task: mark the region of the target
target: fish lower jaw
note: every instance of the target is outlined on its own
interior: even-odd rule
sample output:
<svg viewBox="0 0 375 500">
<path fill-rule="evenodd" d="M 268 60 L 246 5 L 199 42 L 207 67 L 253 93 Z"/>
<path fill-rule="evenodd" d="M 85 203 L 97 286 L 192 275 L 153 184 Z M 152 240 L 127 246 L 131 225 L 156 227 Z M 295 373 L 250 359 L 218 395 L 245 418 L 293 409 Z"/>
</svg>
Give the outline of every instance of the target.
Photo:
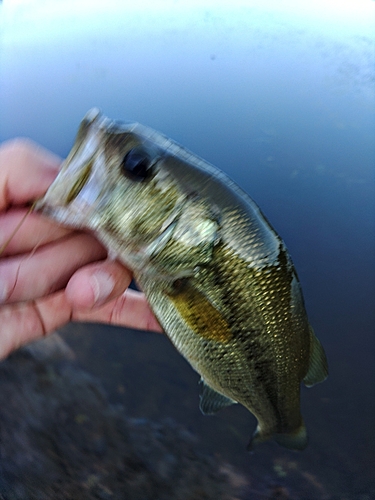
<svg viewBox="0 0 375 500">
<path fill-rule="evenodd" d="M 68 210 L 67 208 L 62 206 L 53 206 L 45 205 L 40 207 L 36 206 L 36 211 L 45 216 L 55 221 L 60 224 L 74 228 L 88 228 L 87 219 L 83 220 L 82 211 L 78 210 L 72 210 L 70 206 Z"/>
</svg>

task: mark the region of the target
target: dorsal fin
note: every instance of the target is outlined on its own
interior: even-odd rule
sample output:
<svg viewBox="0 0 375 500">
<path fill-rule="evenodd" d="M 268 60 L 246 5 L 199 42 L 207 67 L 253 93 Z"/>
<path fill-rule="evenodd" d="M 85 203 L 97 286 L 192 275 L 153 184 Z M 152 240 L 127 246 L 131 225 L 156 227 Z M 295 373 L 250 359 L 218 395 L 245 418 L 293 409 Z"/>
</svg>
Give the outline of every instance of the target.
<svg viewBox="0 0 375 500">
<path fill-rule="evenodd" d="M 308 387 L 310 387 L 317 383 L 323 382 L 327 378 L 328 374 L 328 365 L 326 356 L 323 348 L 321 344 L 315 335 L 313 330 L 310 326 L 310 350 L 309 367 L 306 375 L 303 380 L 304 384 Z"/>
</svg>

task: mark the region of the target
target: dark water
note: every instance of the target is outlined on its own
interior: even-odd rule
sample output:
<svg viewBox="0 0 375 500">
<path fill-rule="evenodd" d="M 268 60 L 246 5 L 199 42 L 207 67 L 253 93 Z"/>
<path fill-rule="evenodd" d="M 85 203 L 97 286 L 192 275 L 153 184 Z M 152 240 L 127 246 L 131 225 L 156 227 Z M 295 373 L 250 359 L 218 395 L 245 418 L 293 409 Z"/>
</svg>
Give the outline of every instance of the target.
<svg viewBox="0 0 375 500">
<path fill-rule="evenodd" d="M 79 120 L 90 107 L 97 106 L 111 118 L 140 121 L 161 131 L 224 170 L 253 197 L 286 242 L 301 279 L 310 319 L 327 352 L 331 377 L 323 384 L 302 392 L 302 408 L 310 436 L 310 447 L 301 454 L 291 453 L 270 443 L 258 448 L 253 456 L 243 450 L 256 422 L 243 408 L 232 407 L 211 418 L 202 416 L 198 409 L 198 377 L 162 336 L 91 325 L 75 325 L 65 328 L 65 337 L 74 345 L 83 363 L 102 378 L 113 401 L 124 403 L 130 414 L 158 419 L 171 415 L 198 435 L 202 448 L 242 468 L 249 481 L 249 498 L 255 498 L 263 483 L 285 486 L 291 498 L 375 499 L 375 311 L 375 233 L 374 38 L 373 29 L 375 2 L 364 0 L 330 8 L 330 4 L 288 8 L 288 3 L 248 2 L 249 7 L 224 8 L 205 6 L 188 9 L 176 1 L 163 9 L 111 8 L 111 1 L 104 10 L 93 1 L 85 7 L 82 2 L 35 2 L 35 6 L 1 6 L 0 140 L 25 134 L 64 157 L 70 149 Z"/>
</svg>

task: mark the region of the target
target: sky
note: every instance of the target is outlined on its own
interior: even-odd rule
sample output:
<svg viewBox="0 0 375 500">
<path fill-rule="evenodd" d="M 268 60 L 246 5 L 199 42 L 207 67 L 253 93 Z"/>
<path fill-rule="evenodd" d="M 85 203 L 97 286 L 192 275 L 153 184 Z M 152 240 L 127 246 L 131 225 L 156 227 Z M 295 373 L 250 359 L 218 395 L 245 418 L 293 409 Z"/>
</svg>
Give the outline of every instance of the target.
<svg viewBox="0 0 375 500">
<path fill-rule="evenodd" d="M 42 0 L 4 0 L 0 7 L 1 11 L 0 24 L 3 45 L 27 39 L 29 43 L 41 42 L 47 39 L 65 37 L 76 30 L 82 30 L 82 19 L 88 19 L 85 24 L 90 31 L 101 28 L 107 16 L 112 17 L 114 12 L 131 29 L 141 29 L 148 22 L 148 29 L 155 29 L 159 26 L 175 28 L 187 26 L 194 21 L 194 28 L 199 28 L 196 21 L 208 18 L 196 15 L 203 11 L 222 24 L 237 22 L 245 10 L 253 16 L 258 17 L 260 22 L 281 22 L 300 23 L 302 29 L 307 26 L 317 29 L 329 29 L 334 31 L 339 28 L 350 31 L 351 27 L 356 30 L 361 29 L 364 36 L 370 36 L 375 18 L 375 2 L 371 0 L 316 0 L 312 1 L 302 0 L 141 0 L 135 1 L 124 0 Z"/>
</svg>

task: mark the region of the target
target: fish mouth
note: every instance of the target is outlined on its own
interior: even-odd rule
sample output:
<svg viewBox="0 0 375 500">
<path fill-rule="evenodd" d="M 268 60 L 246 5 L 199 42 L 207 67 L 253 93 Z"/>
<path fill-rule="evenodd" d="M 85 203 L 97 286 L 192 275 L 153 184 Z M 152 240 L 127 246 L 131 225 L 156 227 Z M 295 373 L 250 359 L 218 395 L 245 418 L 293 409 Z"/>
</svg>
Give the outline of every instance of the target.
<svg viewBox="0 0 375 500">
<path fill-rule="evenodd" d="M 71 188 L 66 198 L 65 203 L 67 205 L 77 198 L 77 197 L 84 187 L 88 181 L 90 177 L 92 171 L 93 165 L 93 160 L 90 160 L 82 170 Z"/>
<path fill-rule="evenodd" d="M 44 196 L 37 201 L 33 210 L 44 213 L 70 209 L 73 204 L 81 207 L 78 211 L 82 209 L 81 205 L 91 205 L 96 195 L 98 194 L 99 188 L 95 164 L 98 150 L 103 137 L 105 121 L 97 110 L 91 110 L 82 121 L 74 144 L 70 152 L 65 160 L 62 164 L 59 173 L 46 192 Z"/>
<path fill-rule="evenodd" d="M 62 169 L 43 197 L 36 201 L 33 206 L 33 211 L 48 217 L 63 225 L 79 228 L 87 224 L 99 195 L 100 186 L 95 175 L 95 160 L 92 156 L 88 161 L 72 172 L 70 170 L 70 164 L 66 162 Z"/>
<path fill-rule="evenodd" d="M 33 205 L 33 210 L 37 212 L 50 213 L 58 207 L 66 207 L 72 203 L 78 196 L 87 184 L 91 176 L 93 169 L 93 159 L 91 159 L 86 165 L 77 172 L 73 184 L 69 186 L 65 179 L 60 179 L 64 173 L 63 169 L 53 182 L 43 197 L 35 201 Z M 53 195 L 56 193 L 55 188 L 61 180 L 65 180 L 64 184 L 66 187 L 63 192 L 57 192 L 58 199 L 54 199 Z"/>
</svg>

